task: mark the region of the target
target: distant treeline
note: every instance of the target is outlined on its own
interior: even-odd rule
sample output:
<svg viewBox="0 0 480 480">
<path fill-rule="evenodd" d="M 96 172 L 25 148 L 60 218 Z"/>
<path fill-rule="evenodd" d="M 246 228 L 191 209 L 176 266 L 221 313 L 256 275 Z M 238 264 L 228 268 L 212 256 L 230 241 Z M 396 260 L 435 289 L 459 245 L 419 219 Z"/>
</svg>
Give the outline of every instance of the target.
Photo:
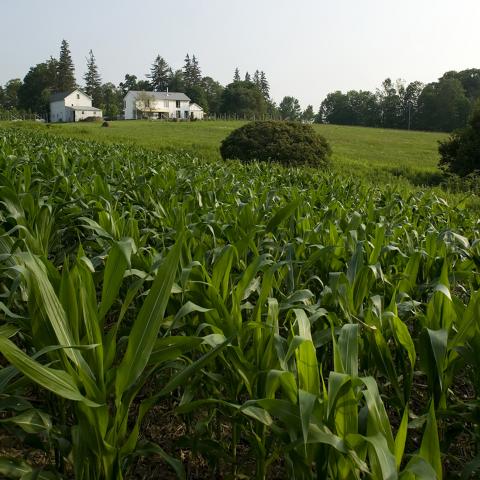
<svg viewBox="0 0 480 480">
<path fill-rule="evenodd" d="M 102 109 L 105 116 L 112 118 L 118 117 L 123 111 L 123 98 L 129 90 L 163 91 L 167 90 L 185 93 L 209 115 L 223 115 L 240 118 L 267 117 L 296 121 L 391 128 L 448 131 L 465 126 L 475 100 L 480 97 L 480 69 L 447 72 L 436 82 L 425 85 L 416 81 L 406 85 L 404 81 L 386 79 L 376 92 L 354 90 L 344 93 L 338 91 L 328 94 L 316 114 L 312 105 L 302 109 L 298 100 L 292 96 L 285 96 L 278 105 L 271 99 L 268 79 L 264 71 L 257 69 L 252 75 L 247 71 L 242 77 L 238 68 L 234 72 L 232 82 L 224 86 L 210 76 L 203 76 L 197 56 L 187 54 L 181 68 L 173 69 L 161 55 L 156 56 L 148 72 L 140 78 L 130 73 L 125 74 L 124 80 L 117 85 L 102 82 L 94 54 L 91 49 L 86 59 L 87 70 L 80 85 L 76 83 L 75 70 L 67 40 L 62 40 L 59 58 L 52 58 L 32 66 L 23 79 L 12 79 L 0 88 L 0 111 L 37 113 L 43 115 L 49 114 L 49 96 L 55 92 L 73 90 L 77 85 L 93 98 L 93 105 Z"/>
<path fill-rule="evenodd" d="M 453 71 L 446 72 L 438 81 L 425 85 L 417 81 L 407 84 L 399 79 L 394 83 L 388 78 L 382 84 L 382 88 L 374 92 L 353 90 L 346 93 L 338 91 L 328 94 L 326 98 L 322 103 L 316 121 L 320 123 L 328 123 L 344 125 L 354 125 L 389 128 L 429 130 L 436 131 L 450 131 L 465 126 L 473 108 L 474 103 L 480 96 L 480 69 L 469 69 L 458 72 Z"/>
</svg>

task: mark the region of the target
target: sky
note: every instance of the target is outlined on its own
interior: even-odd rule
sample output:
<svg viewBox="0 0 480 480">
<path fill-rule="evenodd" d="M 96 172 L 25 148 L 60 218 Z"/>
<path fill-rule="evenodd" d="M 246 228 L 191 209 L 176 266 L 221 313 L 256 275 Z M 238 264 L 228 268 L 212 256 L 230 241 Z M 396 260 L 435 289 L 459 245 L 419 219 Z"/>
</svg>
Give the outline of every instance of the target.
<svg viewBox="0 0 480 480">
<path fill-rule="evenodd" d="M 157 54 L 162 55 L 173 68 L 181 68 L 186 54 L 196 54 L 203 74 L 210 76 L 224 85 L 231 82 L 235 68 L 252 73 L 257 69 L 265 71 L 271 87 L 271 95 L 278 103 L 286 94 L 298 98 L 303 107 L 311 103 L 316 111 L 327 93 L 337 90 L 375 90 L 386 77 L 427 83 L 436 80 L 446 71 L 480 67 L 480 0 L 167 0 L 0 0 L 0 85 L 12 78 L 23 78 L 30 67 L 58 54 L 62 38 L 68 41 L 76 69 L 77 82 L 82 85 L 88 51 L 93 50 L 103 81 L 118 84 L 127 72 L 143 79 Z"/>
</svg>

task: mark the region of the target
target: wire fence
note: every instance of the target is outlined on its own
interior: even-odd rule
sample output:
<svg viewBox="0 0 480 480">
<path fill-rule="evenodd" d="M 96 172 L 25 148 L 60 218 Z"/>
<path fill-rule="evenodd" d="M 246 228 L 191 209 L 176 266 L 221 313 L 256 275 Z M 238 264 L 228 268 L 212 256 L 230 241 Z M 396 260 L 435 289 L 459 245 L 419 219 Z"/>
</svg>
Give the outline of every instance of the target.
<svg viewBox="0 0 480 480">
<path fill-rule="evenodd" d="M 280 115 L 268 114 L 255 115 L 255 114 L 251 115 L 243 114 L 208 114 L 210 115 L 205 115 L 204 119 L 207 120 L 233 121 L 255 121 L 280 120 L 282 119 Z"/>
<path fill-rule="evenodd" d="M 25 113 L 4 111 L 0 113 L 0 121 L 31 121 L 48 122 L 48 115 L 43 115 L 32 113 Z"/>
</svg>

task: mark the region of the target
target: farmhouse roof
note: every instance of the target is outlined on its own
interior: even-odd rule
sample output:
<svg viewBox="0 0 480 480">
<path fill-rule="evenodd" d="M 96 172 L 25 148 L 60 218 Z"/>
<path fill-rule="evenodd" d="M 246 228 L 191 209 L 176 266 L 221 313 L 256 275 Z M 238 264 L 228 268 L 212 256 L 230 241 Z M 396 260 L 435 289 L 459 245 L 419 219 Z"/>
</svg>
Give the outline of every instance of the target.
<svg viewBox="0 0 480 480">
<path fill-rule="evenodd" d="M 83 90 L 79 89 L 75 89 L 73 90 L 53 93 L 50 97 L 50 103 L 63 100 L 64 99 L 71 94 L 76 91 L 79 91 L 85 95 L 90 98 L 92 98 L 92 97 L 85 93 Z"/>
<path fill-rule="evenodd" d="M 154 97 L 155 100 L 171 100 L 190 101 L 190 98 L 186 94 L 178 92 L 160 92 L 140 91 L 136 91 L 132 90 L 127 93 L 127 95 L 131 93 L 136 95 L 137 94 L 143 94 L 145 93 Z"/>
</svg>

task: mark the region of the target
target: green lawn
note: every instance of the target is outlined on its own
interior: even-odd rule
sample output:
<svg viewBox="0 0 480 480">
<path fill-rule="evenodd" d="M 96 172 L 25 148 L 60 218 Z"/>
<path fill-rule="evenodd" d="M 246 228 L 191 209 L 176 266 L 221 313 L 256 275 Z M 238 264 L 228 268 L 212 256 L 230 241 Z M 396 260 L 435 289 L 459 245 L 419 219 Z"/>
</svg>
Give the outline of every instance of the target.
<svg viewBox="0 0 480 480">
<path fill-rule="evenodd" d="M 327 125 L 315 125 L 314 128 L 328 139 L 332 146 L 334 168 L 347 174 L 360 175 L 375 182 L 407 181 L 413 185 L 436 184 L 439 179 L 437 141 L 444 138 L 446 134 Z M 211 159 L 219 159 L 219 145 L 229 132 L 243 124 L 239 121 L 209 121 L 185 123 L 141 121 L 110 121 L 110 128 L 103 128 L 99 123 L 91 123 L 40 125 L 36 128 L 48 130 L 65 136 L 111 142 L 132 143 L 146 147 L 163 151 L 186 151 L 196 156 Z"/>
</svg>

